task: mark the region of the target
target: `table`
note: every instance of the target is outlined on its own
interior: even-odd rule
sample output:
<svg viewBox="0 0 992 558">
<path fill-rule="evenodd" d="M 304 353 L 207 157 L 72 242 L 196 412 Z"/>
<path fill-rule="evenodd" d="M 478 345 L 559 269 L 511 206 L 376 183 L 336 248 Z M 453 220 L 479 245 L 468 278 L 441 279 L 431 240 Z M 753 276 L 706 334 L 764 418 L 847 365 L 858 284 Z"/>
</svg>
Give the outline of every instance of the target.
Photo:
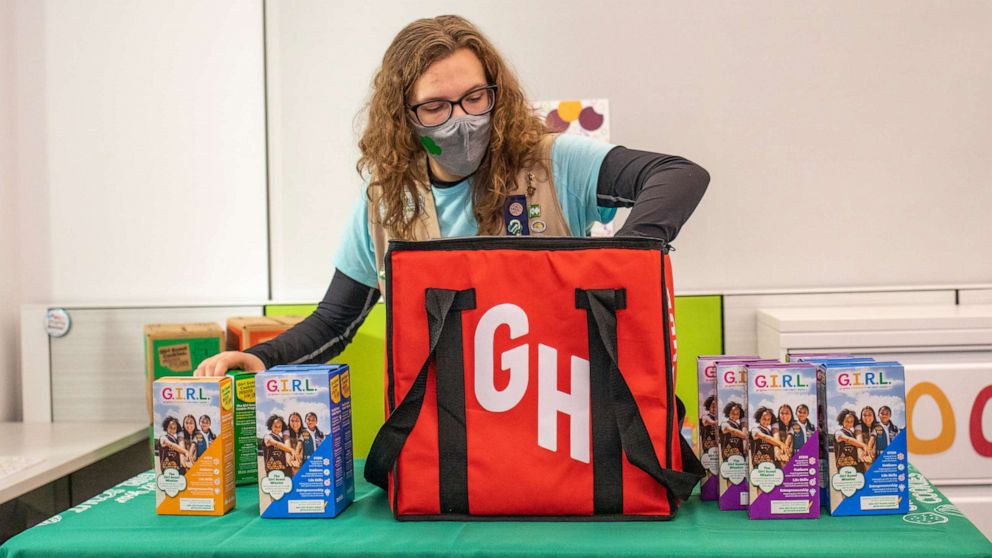
<svg viewBox="0 0 992 558">
<path fill-rule="evenodd" d="M 907 516 L 823 517 L 818 520 L 749 521 L 745 512 L 720 512 L 714 502 L 702 502 L 695 496 L 682 507 L 676 520 L 668 522 L 402 522 L 393 519 L 383 491 L 356 479 L 356 501 L 336 519 L 263 519 L 258 518 L 256 485 L 238 487 L 236 509 L 224 517 L 157 516 L 154 511 L 154 473 L 143 473 L 11 539 L 0 548 L 0 558 L 130 556 L 151 557 L 344 556 L 367 557 L 392 555 L 415 556 L 471 555 L 476 556 L 715 556 L 720 555 L 773 557 L 862 555 L 885 556 L 898 554 L 900 558 L 946 556 L 992 557 L 992 544 L 920 474 L 911 468 L 912 510 Z M 356 461 L 356 472 L 362 471 L 363 461 Z"/>
<path fill-rule="evenodd" d="M 0 505 L 127 448 L 149 437 L 149 424 L 138 422 L 101 422 L 97 423 L 0 423 L 0 456 L 6 457 L 38 459 L 38 462 L 0 478 Z"/>
</svg>

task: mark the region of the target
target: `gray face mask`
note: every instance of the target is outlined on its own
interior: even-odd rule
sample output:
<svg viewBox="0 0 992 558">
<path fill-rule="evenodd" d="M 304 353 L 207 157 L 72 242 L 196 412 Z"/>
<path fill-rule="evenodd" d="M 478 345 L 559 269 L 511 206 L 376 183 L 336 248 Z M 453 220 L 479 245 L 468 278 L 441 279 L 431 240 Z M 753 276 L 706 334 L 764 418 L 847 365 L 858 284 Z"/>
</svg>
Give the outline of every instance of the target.
<svg viewBox="0 0 992 558">
<path fill-rule="evenodd" d="M 478 169 L 486 153 L 490 139 L 490 114 L 478 115 L 480 116 L 466 115 L 454 117 L 440 126 L 427 128 L 414 124 L 413 126 L 420 142 L 431 157 L 446 171 L 454 176 L 461 177 L 470 175 Z"/>
</svg>

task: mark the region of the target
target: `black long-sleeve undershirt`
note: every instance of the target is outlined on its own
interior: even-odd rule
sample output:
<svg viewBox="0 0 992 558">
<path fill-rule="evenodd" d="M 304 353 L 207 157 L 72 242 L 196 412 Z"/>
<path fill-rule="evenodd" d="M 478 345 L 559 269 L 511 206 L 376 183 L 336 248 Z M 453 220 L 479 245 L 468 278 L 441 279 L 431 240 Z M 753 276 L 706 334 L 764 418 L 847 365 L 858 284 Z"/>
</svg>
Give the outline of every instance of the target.
<svg viewBox="0 0 992 558">
<path fill-rule="evenodd" d="M 261 359 L 267 368 L 280 364 L 325 363 L 343 351 L 353 338 L 359 327 L 380 297 L 379 290 L 360 283 L 336 269 L 323 299 L 313 313 L 297 325 L 275 338 L 250 348 L 244 351 Z"/>
<path fill-rule="evenodd" d="M 632 207 L 631 213 L 616 236 L 643 236 L 672 241 L 699 203 L 709 182 L 709 174 L 701 167 L 681 157 L 615 147 L 604 158 L 598 178 L 597 203 L 603 207 Z M 267 368 L 280 364 L 324 363 L 342 352 L 381 295 L 379 290 L 356 281 L 336 269 L 329 287 L 314 313 L 300 323 L 276 338 L 246 350 L 261 359 Z"/>
<path fill-rule="evenodd" d="M 658 238 L 671 242 L 691 215 L 702 198 L 709 182 L 709 173 L 698 165 L 680 157 L 616 147 L 608 153 L 602 164 L 598 181 L 597 195 L 598 205 L 605 207 L 634 207 L 616 236 L 638 236 Z"/>
</svg>

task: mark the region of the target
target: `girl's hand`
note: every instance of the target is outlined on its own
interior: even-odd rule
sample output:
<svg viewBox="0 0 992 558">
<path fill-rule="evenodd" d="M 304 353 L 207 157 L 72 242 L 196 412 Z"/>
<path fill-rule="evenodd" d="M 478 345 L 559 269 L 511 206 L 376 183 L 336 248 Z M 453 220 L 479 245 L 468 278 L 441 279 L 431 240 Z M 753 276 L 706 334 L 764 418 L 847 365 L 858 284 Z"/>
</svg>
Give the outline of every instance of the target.
<svg viewBox="0 0 992 558">
<path fill-rule="evenodd" d="M 208 358 L 201 362 L 194 372 L 194 376 L 223 376 L 228 370 L 243 370 L 249 372 L 261 372 L 265 370 L 265 365 L 259 358 L 251 354 L 237 351 L 226 351 Z"/>
</svg>

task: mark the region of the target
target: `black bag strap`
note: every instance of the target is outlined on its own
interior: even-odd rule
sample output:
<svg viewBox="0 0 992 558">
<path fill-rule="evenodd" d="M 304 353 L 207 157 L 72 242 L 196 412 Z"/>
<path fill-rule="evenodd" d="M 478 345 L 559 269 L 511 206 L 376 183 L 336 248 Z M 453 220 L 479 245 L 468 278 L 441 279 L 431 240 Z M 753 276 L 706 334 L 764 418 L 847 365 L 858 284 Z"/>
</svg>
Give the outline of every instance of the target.
<svg viewBox="0 0 992 558">
<path fill-rule="evenodd" d="M 606 513 L 610 510 L 622 509 L 622 485 L 619 481 L 620 454 L 613 433 L 597 440 L 597 433 L 613 429 L 623 451 L 629 461 L 657 481 L 679 500 L 685 501 L 704 474 L 702 466 L 676 427 L 673 434 L 679 436 L 684 471 L 663 468 L 658 459 L 651 439 L 633 395 L 620 370 L 618 363 L 616 310 L 626 308 L 626 293 L 624 289 L 576 290 L 576 308 L 587 309 L 589 326 L 590 385 L 605 384 L 608 397 L 601 395 L 598 401 L 595 392 L 591 393 L 592 403 L 594 478 L 594 502 L 603 506 L 594 508 L 596 513 Z M 600 455 L 596 447 L 602 443 L 615 455 L 602 457 L 607 464 L 598 471 L 594 463 Z M 608 476 L 602 480 L 596 479 L 597 472 Z M 597 419 L 605 422 L 597 427 Z M 605 424 L 606 419 L 613 422 L 609 425 Z M 607 376 L 602 382 L 601 374 Z M 602 407 L 597 413 L 597 406 Z"/>
<path fill-rule="evenodd" d="M 429 347 L 428 354 L 413 384 L 402 401 L 390 415 L 375 437 L 367 457 L 364 474 L 367 481 L 386 490 L 388 485 L 388 474 L 395 464 L 408 437 L 416 423 L 423 404 L 430 362 L 435 360 L 439 399 L 452 397 L 451 392 L 458 392 L 455 399 L 438 408 L 440 455 L 442 466 L 452 469 L 443 471 L 441 491 L 442 512 L 467 513 L 467 468 L 464 396 L 464 371 L 462 357 L 461 318 L 460 311 L 475 308 L 475 290 L 427 289 L 425 301 L 429 334 Z M 452 440 L 451 445 L 443 446 L 445 438 Z M 446 436 L 442 434 L 442 429 L 447 429 Z"/>
</svg>

